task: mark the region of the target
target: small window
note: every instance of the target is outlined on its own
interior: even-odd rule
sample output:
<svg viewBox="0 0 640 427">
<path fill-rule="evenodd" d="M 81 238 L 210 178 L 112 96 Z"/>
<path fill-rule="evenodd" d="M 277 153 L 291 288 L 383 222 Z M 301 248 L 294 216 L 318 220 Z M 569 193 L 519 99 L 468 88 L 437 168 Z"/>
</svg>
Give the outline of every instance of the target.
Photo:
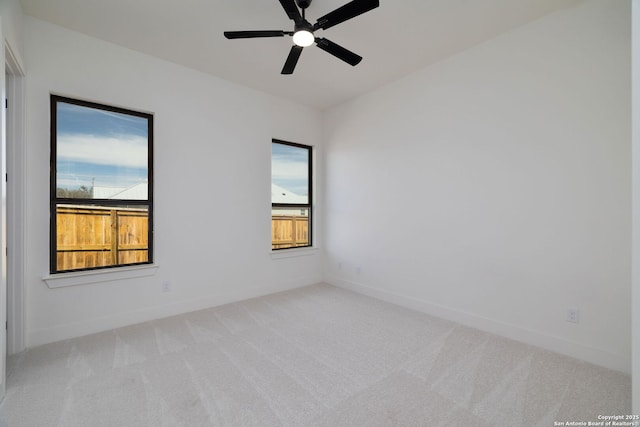
<svg viewBox="0 0 640 427">
<path fill-rule="evenodd" d="M 276 250 L 300 247 L 308 247 L 312 245 L 312 227 L 311 214 L 312 192 L 312 147 L 278 140 L 272 140 L 272 186 L 271 190 L 272 200 L 272 249 Z"/>
<path fill-rule="evenodd" d="M 52 95 L 51 104 L 50 246 L 50 272 L 55 273 L 152 263 L 153 214 L 153 182 L 152 177 L 153 115 L 100 104 Z"/>
</svg>

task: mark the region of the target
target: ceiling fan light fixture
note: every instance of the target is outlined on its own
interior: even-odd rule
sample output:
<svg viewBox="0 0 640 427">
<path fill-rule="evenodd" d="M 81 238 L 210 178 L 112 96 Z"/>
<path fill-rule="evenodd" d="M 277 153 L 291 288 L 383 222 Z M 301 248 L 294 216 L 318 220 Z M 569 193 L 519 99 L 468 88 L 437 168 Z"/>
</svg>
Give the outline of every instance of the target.
<svg viewBox="0 0 640 427">
<path fill-rule="evenodd" d="M 302 29 L 295 32 L 293 36 L 293 41 L 295 45 L 302 47 L 307 47 L 312 45 L 315 41 L 315 37 L 312 32 L 305 29 Z"/>
</svg>

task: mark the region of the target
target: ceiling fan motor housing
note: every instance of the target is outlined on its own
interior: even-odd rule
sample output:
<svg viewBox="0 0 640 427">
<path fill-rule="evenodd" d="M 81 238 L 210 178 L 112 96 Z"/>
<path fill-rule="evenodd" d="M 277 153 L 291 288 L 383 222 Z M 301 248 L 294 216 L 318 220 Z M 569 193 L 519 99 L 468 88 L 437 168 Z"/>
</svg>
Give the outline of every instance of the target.
<svg viewBox="0 0 640 427">
<path fill-rule="evenodd" d="M 313 34 L 313 27 L 309 22 L 305 21 L 299 23 L 294 26 L 295 31 L 293 32 L 303 31 L 307 31 Z"/>
<path fill-rule="evenodd" d="M 309 7 L 312 1 L 313 0 L 296 0 L 297 5 L 302 9 L 305 9 Z"/>
</svg>

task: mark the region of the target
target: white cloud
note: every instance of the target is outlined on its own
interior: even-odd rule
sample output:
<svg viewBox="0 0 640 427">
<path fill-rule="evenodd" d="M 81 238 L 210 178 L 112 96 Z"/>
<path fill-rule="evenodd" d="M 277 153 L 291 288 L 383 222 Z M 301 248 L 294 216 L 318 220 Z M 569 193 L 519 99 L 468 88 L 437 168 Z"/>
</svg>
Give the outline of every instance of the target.
<svg viewBox="0 0 640 427">
<path fill-rule="evenodd" d="M 306 181 L 308 174 L 308 167 L 307 163 L 287 160 L 283 158 L 274 158 L 272 162 L 272 178 L 276 180 L 302 180 Z"/>
<path fill-rule="evenodd" d="M 83 135 L 59 135 L 57 141 L 57 153 L 58 161 L 69 161 L 95 164 L 137 168 L 146 168 L 148 163 L 147 138 L 138 136 L 125 136 L 120 138 L 114 137 Z"/>
</svg>

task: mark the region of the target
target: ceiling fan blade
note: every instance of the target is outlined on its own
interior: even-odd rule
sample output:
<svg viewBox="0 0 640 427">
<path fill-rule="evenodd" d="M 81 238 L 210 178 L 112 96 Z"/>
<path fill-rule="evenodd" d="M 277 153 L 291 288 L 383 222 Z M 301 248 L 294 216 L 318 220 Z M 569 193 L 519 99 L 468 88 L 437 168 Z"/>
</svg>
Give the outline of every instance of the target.
<svg viewBox="0 0 640 427">
<path fill-rule="evenodd" d="M 327 39 L 323 38 L 316 38 L 316 43 L 319 48 L 344 61 L 353 66 L 357 65 L 363 58 L 360 56 Z"/>
<path fill-rule="evenodd" d="M 314 26 L 314 30 L 319 29 L 325 30 L 333 26 L 353 18 L 378 7 L 379 7 L 379 0 L 354 0 L 321 17 Z"/>
<path fill-rule="evenodd" d="M 228 39 L 256 38 L 269 37 L 281 37 L 289 33 L 288 32 L 275 30 L 276 31 L 225 31 L 224 36 Z"/>
<path fill-rule="evenodd" d="M 303 47 L 298 46 L 294 45 L 291 49 L 283 68 L 280 74 L 292 74 L 296 66 L 303 49 Z"/>
<path fill-rule="evenodd" d="M 302 22 L 303 19 L 297 6 L 294 0 L 279 0 L 283 8 L 287 14 L 289 18 L 293 20 L 296 24 Z"/>
</svg>

